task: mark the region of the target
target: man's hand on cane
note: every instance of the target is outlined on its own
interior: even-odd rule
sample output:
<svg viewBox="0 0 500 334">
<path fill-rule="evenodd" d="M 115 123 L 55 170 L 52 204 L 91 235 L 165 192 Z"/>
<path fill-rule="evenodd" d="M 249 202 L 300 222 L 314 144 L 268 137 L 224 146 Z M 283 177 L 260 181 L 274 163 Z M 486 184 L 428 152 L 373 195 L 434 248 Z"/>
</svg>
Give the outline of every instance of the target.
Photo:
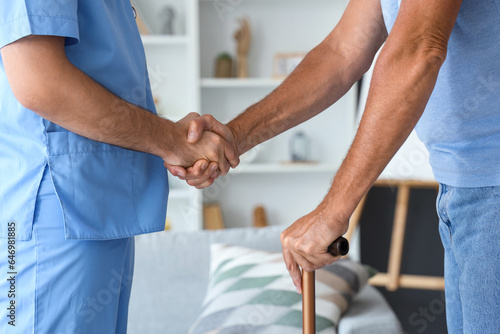
<svg viewBox="0 0 500 334">
<path fill-rule="evenodd" d="M 321 268 L 339 259 L 340 256 L 335 257 L 328 253 L 328 248 L 332 242 L 347 232 L 348 225 L 348 221 L 344 221 L 338 218 L 332 210 L 326 204 L 322 203 L 312 212 L 293 223 L 289 228 L 282 232 L 281 239 L 284 259 L 288 270 L 295 286 L 298 292 L 302 293 L 302 277 L 300 268 L 308 272 Z"/>
</svg>

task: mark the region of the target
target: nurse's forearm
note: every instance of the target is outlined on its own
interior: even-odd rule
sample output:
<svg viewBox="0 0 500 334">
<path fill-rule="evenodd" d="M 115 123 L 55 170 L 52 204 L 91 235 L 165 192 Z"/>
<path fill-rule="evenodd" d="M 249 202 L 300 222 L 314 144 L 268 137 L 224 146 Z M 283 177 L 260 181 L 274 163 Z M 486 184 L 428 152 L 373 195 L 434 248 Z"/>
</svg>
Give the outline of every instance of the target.
<svg viewBox="0 0 500 334">
<path fill-rule="evenodd" d="M 162 157 L 166 161 L 189 166 L 202 156 L 196 151 L 194 146 L 188 146 L 186 138 L 187 126 L 169 121 L 125 101 L 108 91 L 70 63 L 65 55 L 63 38 L 48 36 L 29 36 L 2 48 L 1 53 L 8 80 L 15 96 L 22 105 L 49 120 L 73 132 L 88 138 L 126 148 L 149 153 Z M 204 149 L 211 152 L 210 161 L 218 161 L 214 155 L 222 144 L 212 133 L 198 149 Z"/>
<path fill-rule="evenodd" d="M 105 89 L 71 64 L 66 57 L 64 50 L 64 38 L 58 38 L 42 36 L 29 36 L 2 48 L 2 57 L 9 82 L 15 96 L 22 105 L 49 120 L 71 131 L 88 138 L 120 146 L 161 156 L 166 154 L 163 145 L 169 142 L 170 137 L 175 132 L 173 123 L 167 120 L 163 120 L 147 111 L 132 105 L 122 100 Z M 158 141 L 159 137 L 164 140 Z"/>
</svg>

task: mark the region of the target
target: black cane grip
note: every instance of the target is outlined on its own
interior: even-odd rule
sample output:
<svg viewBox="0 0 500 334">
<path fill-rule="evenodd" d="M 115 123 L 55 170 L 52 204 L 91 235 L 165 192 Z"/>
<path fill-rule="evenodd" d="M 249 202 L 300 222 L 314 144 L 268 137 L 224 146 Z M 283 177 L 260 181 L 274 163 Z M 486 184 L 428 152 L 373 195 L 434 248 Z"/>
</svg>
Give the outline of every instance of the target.
<svg viewBox="0 0 500 334">
<path fill-rule="evenodd" d="M 332 255 L 336 257 L 337 256 L 343 256 L 347 254 L 349 250 L 349 244 L 348 240 L 343 237 L 340 237 L 333 242 L 332 242 L 328 248 L 328 252 Z"/>
</svg>

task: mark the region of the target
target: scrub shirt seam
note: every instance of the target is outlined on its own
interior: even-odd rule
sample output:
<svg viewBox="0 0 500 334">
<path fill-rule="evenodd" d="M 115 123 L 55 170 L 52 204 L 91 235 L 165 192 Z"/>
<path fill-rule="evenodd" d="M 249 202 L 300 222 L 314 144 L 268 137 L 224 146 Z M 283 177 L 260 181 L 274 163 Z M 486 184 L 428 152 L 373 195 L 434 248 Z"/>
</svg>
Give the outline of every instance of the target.
<svg viewBox="0 0 500 334">
<path fill-rule="evenodd" d="M 149 229 L 142 229 L 136 233 L 132 233 L 116 234 L 115 233 L 113 237 L 107 236 L 99 237 L 95 237 L 86 235 L 77 236 L 79 237 L 66 236 L 66 239 L 75 240 L 113 240 L 126 238 L 133 237 L 139 235 L 152 233 L 164 231 L 164 229 L 158 229 L 155 227 L 153 227 Z"/>
<path fill-rule="evenodd" d="M 48 167 L 53 188 L 54 188 L 54 192 L 58 200 L 60 206 L 61 212 L 63 219 L 64 230 L 65 238 L 67 238 L 66 232 L 67 230 L 67 217 L 66 217 L 64 205 L 60 198 L 56 185 L 56 182 L 53 175 L 50 160 L 49 158 L 47 163 L 46 168 Z M 45 144 L 48 152 L 49 150 L 49 141 L 45 124 L 42 122 L 44 128 L 45 140 Z M 48 155 L 49 157 L 54 155 L 48 154 Z"/>
<path fill-rule="evenodd" d="M 42 15 L 38 14 L 29 14 L 25 15 L 19 16 L 8 21 L 4 21 L 2 25 L 0 25 L 0 27 L 6 26 L 23 18 L 30 17 L 35 17 L 54 18 L 59 19 L 70 20 L 76 23 L 78 23 L 78 21 L 71 17 L 61 16 Z"/>
<path fill-rule="evenodd" d="M 61 213 L 63 218 L 63 222 L 65 235 L 65 239 L 68 239 L 67 230 L 68 230 L 67 225 L 67 219 L 63 202 L 61 200 L 56 187 L 56 182 L 54 178 L 52 173 L 52 169 L 50 167 L 50 162 L 48 165 L 53 187 L 61 209 Z"/>
<path fill-rule="evenodd" d="M 29 220 L 32 224 L 29 224 L 29 231 L 24 230 L 18 235 L 20 235 L 19 240 L 30 240 L 33 236 L 34 231 L 33 233 L 35 215 L 36 205 L 36 201 L 43 177 L 45 170 L 46 166 L 47 168 L 47 163 L 44 159 L 44 164 L 40 179 L 39 178 L 38 182 L 33 185 L 33 189 L 29 192 L 31 193 L 35 193 L 36 194 L 34 200 L 35 203 L 31 206 L 29 207 L 33 207 L 32 213 L 30 215 Z M 26 236 L 22 237 L 23 233 Z"/>
<path fill-rule="evenodd" d="M 500 16 L 500 0 L 494 0 L 495 3 L 499 14 Z"/>
<path fill-rule="evenodd" d="M 55 156 L 70 155 L 68 154 L 75 155 L 82 155 L 96 153 L 102 152 L 119 151 L 124 150 L 120 148 L 111 148 L 109 149 L 96 150 L 84 151 L 70 151 L 62 153 L 51 153 L 50 156 Z"/>
<path fill-rule="evenodd" d="M 134 173 L 135 167 L 134 169 L 135 160 L 135 156 L 136 155 L 132 154 L 132 166 L 131 185 L 132 201 L 133 207 L 135 214 L 137 223 L 139 223 L 139 218 L 137 208 L 135 201 L 134 182 Z"/>
</svg>

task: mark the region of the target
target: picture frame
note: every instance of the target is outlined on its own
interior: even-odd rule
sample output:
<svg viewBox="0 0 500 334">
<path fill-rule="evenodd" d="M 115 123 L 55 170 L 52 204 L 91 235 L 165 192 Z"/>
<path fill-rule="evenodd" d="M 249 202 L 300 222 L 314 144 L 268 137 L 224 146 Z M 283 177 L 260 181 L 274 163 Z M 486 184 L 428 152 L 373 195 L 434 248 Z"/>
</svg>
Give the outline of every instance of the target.
<svg viewBox="0 0 500 334">
<path fill-rule="evenodd" d="M 303 59 L 307 53 L 304 52 L 297 53 L 276 53 L 274 57 L 273 64 L 273 78 L 282 79 L 288 76 Z"/>
</svg>

